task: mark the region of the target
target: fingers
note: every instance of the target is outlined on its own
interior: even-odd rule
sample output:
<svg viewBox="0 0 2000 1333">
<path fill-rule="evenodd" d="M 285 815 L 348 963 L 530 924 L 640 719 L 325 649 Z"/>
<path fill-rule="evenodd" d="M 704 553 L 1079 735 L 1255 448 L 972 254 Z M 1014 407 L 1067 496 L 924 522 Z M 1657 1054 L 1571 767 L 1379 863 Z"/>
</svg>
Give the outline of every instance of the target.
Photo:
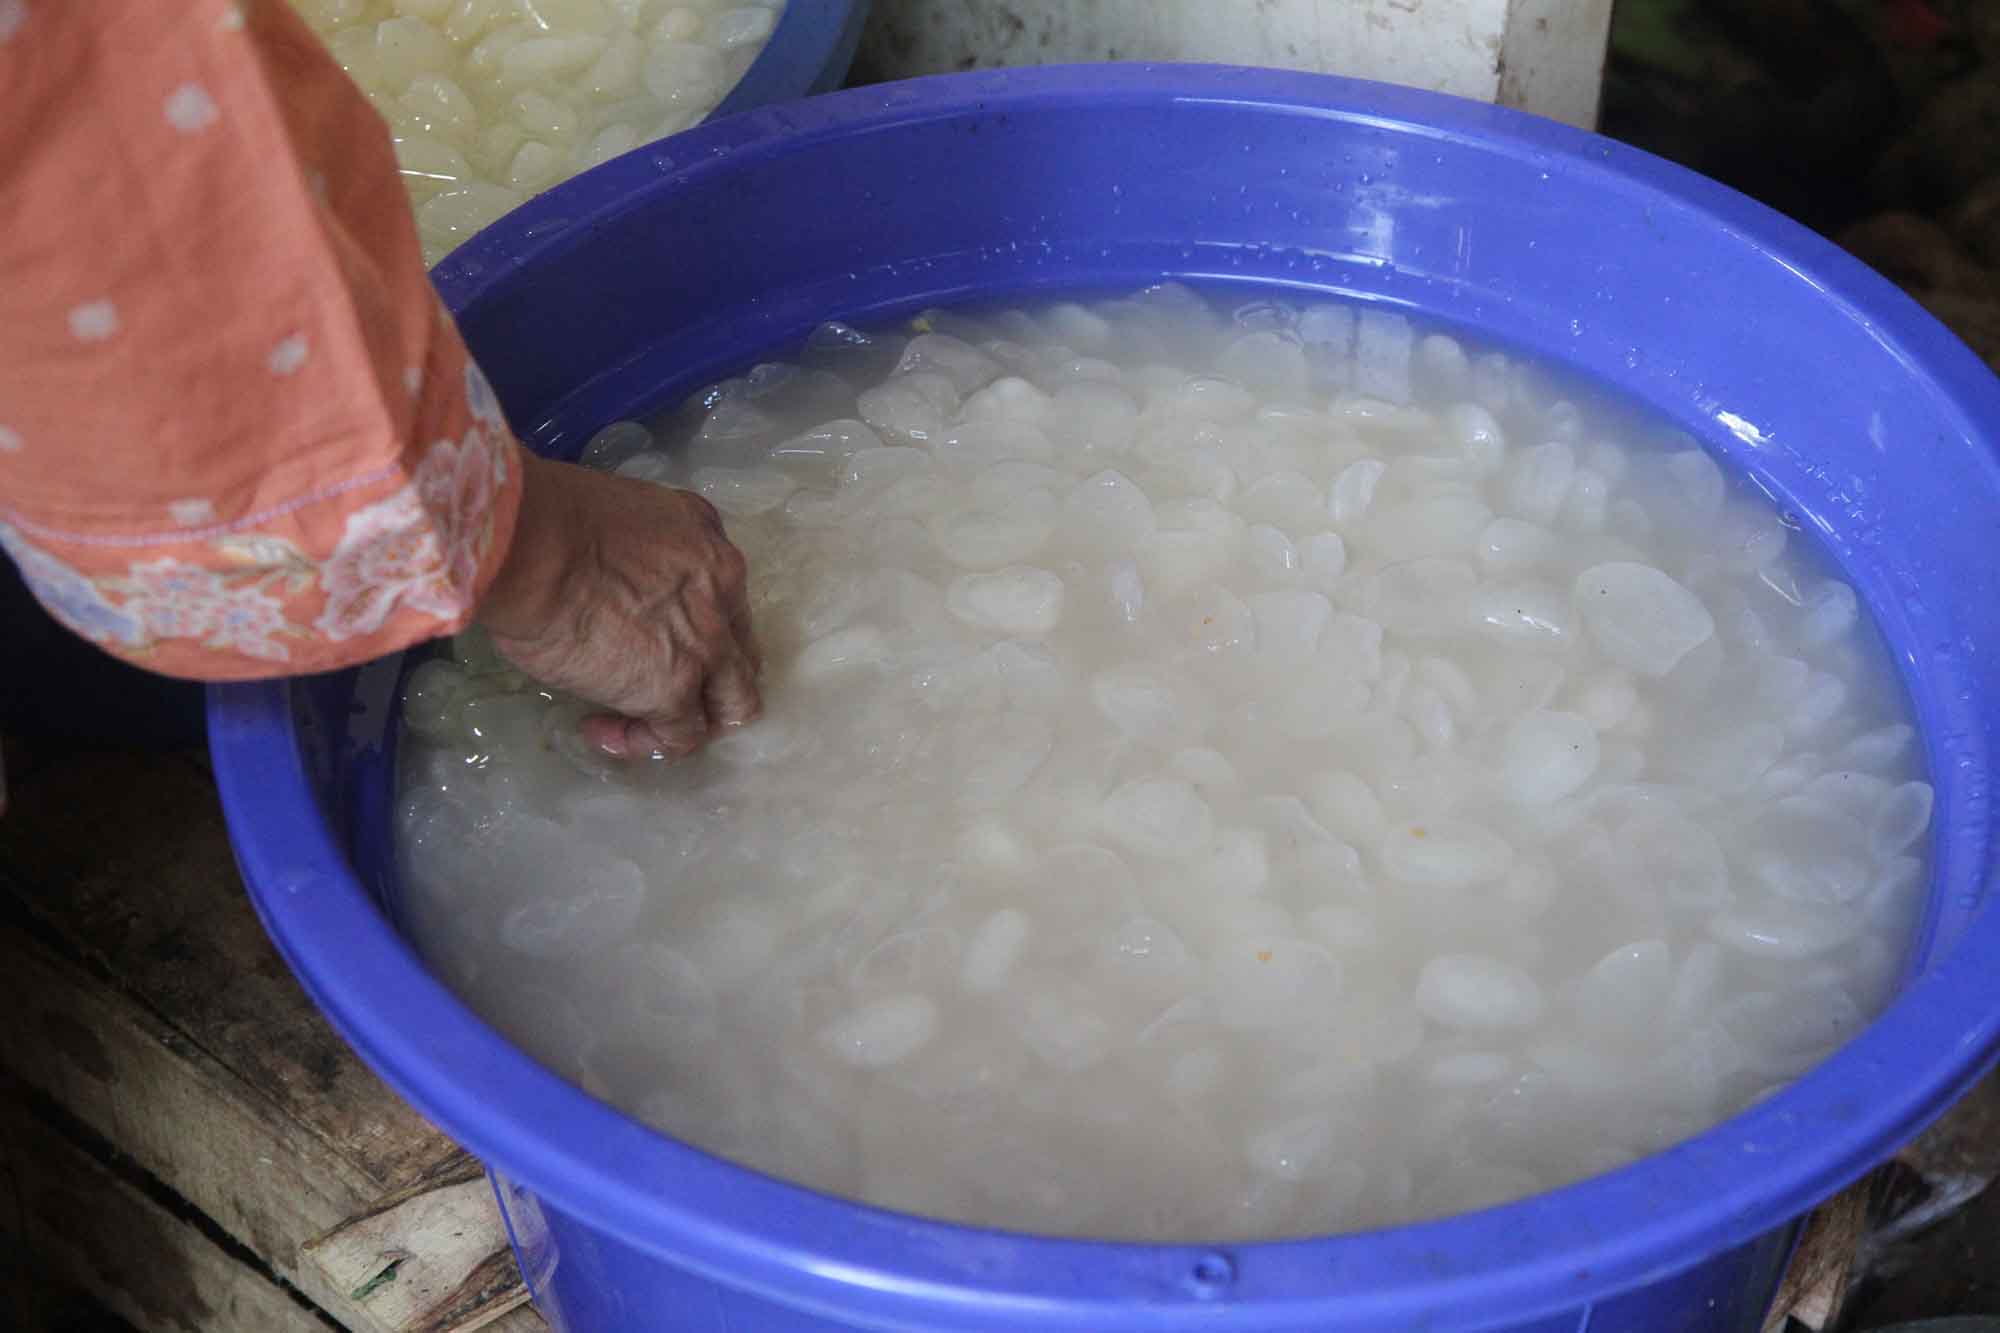
<svg viewBox="0 0 2000 1333">
<path fill-rule="evenodd" d="M 673 637 L 701 667 L 698 707 L 705 715 L 711 731 L 741 726 L 755 719 L 762 707 L 756 680 L 759 668 L 754 637 L 750 631 L 746 562 L 740 552 L 719 535 L 706 569 L 709 579 L 697 582 L 681 604 L 669 611 L 667 618 Z M 677 703 L 664 711 L 678 716 L 683 710 Z"/>
<path fill-rule="evenodd" d="M 707 718 L 713 728 L 735 728 L 754 720 L 761 710 L 761 701 L 755 678 L 755 669 L 749 657 L 739 652 L 709 672 L 705 679 L 702 700 Z"/>
<path fill-rule="evenodd" d="M 717 527 L 718 547 L 714 559 L 714 590 L 716 600 L 737 648 L 747 660 L 753 676 L 761 672 L 762 664 L 761 653 L 753 631 L 748 590 L 748 564 L 741 551 Z"/>
<path fill-rule="evenodd" d="M 703 647 L 683 649 L 675 668 L 666 673 L 663 691 L 646 700 L 639 715 L 601 714 L 586 719 L 583 725 L 585 740 L 603 753 L 619 758 L 677 759 L 691 753 L 722 730 L 736 728 L 755 720 L 762 709 L 755 664 L 733 639 L 732 631 L 718 624 L 700 641 Z"/>
<path fill-rule="evenodd" d="M 679 691 L 666 708 L 643 717 L 602 714 L 586 718 L 582 724 L 585 740 L 599 751 L 620 759 L 643 757 L 671 760 L 690 754 L 720 731 L 740 727 L 758 718 L 762 701 L 756 682 L 757 668 L 747 654 L 735 650 L 700 676 L 698 689 Z"/>
<path fill-rule="evenodd" d="M 730 631 L 740 652 L 747 662 L 753 678 L 762 674 L 763 661 L 752 623 L 747 598 L 745 596 L 731 612 L 729 624 Z"/>
<path fill-rule="evenodd" d="M 628 723 L 627 736 L 632 743 L 631 752 L 657 759 L 674 760 L 693 753 L 709 738 L 711 731 L 708 718 L 697 708 L 693 711 L 673 716 L 635 719 Z"/>
<path fill-rule="evenodd" d="M 616 759 L 650 758 L 670 761 L 684 757 L 699 748 L 708 738 L 710 730 L 706 716 L 698 711 L 673 717 L 632 718 L 608 714 L 584 718 L 581 727 L 585 741 L 601 752 Z"/>
<path fill-rule="evenodd" d="M 703 690 L 696 707 L 676 714 L 634 718 L 611 714 L 592 715 L 580 723 L 585 741 L 601 752 L 618 759 L 641 758 L 675 760 L 694 752 L 721 730 L 738 727 L 755 720 L 761 711 L 761 701 L 748 660 L 739 657 L 705 677 Z"/>
<path fill-rule="evenodd" d="M 550 507 L 561 521 L 560 595 L 548 595 L 495 629 L 494 644 L 528 675 L 591 700 L 606 710 L 582 723 L 583 738 L 602 753 L 621 758 L 677 758 L 692 752 L 723 729 L 746 725 L 760 714 L 759 650 L 751 624 L 746 557 L 729 540 L 718 512 L 700 496 L 566 469 L 546 479 L 556 490 L 574 491 L 570 505 Z"/>
<path fill-rule="evenodd" d="M 579 731 L 586 743 L 594 749 L 612 758 L 625 759 L 633 756 L 632 738 L 627 735 L 633 720 L 613 713 L 586 716 L 579 724 Z"/>
</svg>

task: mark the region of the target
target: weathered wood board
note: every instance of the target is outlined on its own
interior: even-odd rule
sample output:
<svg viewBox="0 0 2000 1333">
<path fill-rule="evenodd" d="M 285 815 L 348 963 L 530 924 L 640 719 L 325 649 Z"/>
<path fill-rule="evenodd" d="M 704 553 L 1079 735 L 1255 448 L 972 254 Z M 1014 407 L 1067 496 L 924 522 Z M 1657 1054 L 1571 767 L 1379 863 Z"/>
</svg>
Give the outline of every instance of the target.
<svg viewBox="0 0 2000 1333">
<path fill-rule="evenodd" d="M 200 761 L 169 755 L 62 756 L 13 773 L 8 811 L 0 821 L 0 976 L 9 977 L 16 1021 L 0 1026 L 0 1068 L 125 1157 L 345 1327 L 365 1333 L 438 1333 L 492 1325 L 521 1333 L 543 1326 L 529 1308 L 495 1206 L 475 1163 L 382 1084 L 324 1021 L 265 937 L 237 877 L 212 783 Z"/>
<path fill-rule="evenodd" d="M 355 1303 L 364 1305 L 376 1320 L 399 1333 L 465 1333 L 502 1316 L 526 1297 L 490 1186 L 478 1161 L 463 1155 L 427 1177 L 382 1200 L 301 1248 L 305 1264 Z"/>
<path fill-rule="evenodd" d="M 19 1223 L 19 1256 L 40 1279 L 82 1289 L 137 1328 L 165 1333 L 326 1333 L 326 1324 L 305 1304 L 255 1268 L 229 1254 L 192 1223 L 172 1213 L 24 1111 L 0 1097 L 0 1156 L 13 1189 L 12 1209 Z"/>
</svg>

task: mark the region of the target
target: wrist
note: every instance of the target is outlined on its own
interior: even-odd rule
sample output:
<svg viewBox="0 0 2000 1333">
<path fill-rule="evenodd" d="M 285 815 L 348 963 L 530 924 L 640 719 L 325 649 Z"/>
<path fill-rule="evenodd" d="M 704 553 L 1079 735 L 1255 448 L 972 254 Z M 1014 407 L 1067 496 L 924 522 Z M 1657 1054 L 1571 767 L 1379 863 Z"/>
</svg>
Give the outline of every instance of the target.
<svg viewBox="0 0 2000 1333">
<path fill-rule="evenodd" d="M 516 455 L 522 471 L 521 495 L 509 547 L 474 615 L 477 622 L 491 633 L 502 638 L 529 638 L 551 623 L 560 608 L 565 571 L 572 566 L 566 546 L 574 529 L 562 464 L 544 460 L 524 448 Z"/>
</svg>

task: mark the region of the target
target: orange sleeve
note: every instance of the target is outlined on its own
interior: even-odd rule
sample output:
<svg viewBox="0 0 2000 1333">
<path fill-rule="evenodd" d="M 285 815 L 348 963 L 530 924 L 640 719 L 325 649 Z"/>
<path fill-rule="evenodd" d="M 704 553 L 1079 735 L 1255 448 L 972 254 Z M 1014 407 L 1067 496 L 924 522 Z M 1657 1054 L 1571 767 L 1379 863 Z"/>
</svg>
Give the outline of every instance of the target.
<svg viewBox="0 0 2000 1333">
<path fill-rule="evenodd" d="M 463 626 L 505 552 L 519 502 L 518 444 L 428 282 L 386 127 L 283 0 L 0 0 L 0 544 L 56 618 L 108 650 L 162 673 L 217 680 L 319 671 L 357 662 Z"/>
</svg>

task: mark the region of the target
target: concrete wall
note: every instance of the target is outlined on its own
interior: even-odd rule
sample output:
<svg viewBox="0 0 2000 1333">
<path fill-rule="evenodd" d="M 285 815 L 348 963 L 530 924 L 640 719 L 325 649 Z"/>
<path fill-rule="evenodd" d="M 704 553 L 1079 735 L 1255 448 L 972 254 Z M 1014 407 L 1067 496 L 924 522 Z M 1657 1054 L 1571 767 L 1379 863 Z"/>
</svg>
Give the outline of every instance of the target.
<svg viewBox="0 0 2000 1333">
<path fill-rule="evenodd" d="M 1204 61 L 1322 71 L 1394 82 L 1512 106 L 1589 128 L 1596 118 L 1612 0 L 875 0 L 856 73 L 884 79 L 976 68 L 1111 60 Z"/>
</svg>

